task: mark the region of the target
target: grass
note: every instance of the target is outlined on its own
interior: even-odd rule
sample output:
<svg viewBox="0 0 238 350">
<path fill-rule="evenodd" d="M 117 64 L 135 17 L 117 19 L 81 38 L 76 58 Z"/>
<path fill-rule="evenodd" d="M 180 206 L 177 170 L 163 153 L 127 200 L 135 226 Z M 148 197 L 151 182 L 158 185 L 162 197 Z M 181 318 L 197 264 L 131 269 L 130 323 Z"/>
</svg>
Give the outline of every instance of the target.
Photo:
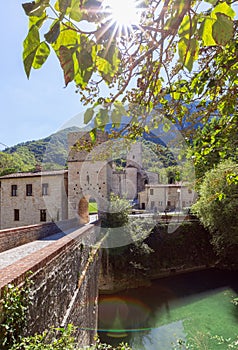
<svg viewBox="0 0 238 350">
<path fill-rule="evenodd" d="M 96 214 L 98 211 L 98 207 L 97 202 L 89 202 L 89 214 Z"/>
</svg>

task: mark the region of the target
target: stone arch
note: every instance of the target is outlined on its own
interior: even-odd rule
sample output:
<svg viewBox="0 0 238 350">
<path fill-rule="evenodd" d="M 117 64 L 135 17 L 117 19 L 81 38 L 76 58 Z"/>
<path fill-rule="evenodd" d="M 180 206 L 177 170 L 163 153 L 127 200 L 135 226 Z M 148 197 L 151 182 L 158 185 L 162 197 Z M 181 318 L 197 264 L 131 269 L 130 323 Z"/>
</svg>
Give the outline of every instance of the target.
<svg viewBox="0 0 238 350">
<path fill-rule="evenodd" d="M 82 224 L 86 224 L 90 222 L 89 206 L 89 202 L 93 202 L 92 201 L 97 203 L 97 208 L 98 206 L 98 200 L 93 197 L 90 195 L 84 195 L 80 200 L 78 204 L 78 212 L 77 212 L 79 219 L 79 223 Z M 94 214 L 97 215 L 97 213 Z"/>
<path fill-rule="evenodd" d="M 90 219 L 89 214 L 89 210 L 88 199 L 90 199 L 86 196 L 85 196 L 81 198 L 79 202 L 78 207 L 79 223 L 81 224 L 85 224 L 89 223 Z"/>
</svg>

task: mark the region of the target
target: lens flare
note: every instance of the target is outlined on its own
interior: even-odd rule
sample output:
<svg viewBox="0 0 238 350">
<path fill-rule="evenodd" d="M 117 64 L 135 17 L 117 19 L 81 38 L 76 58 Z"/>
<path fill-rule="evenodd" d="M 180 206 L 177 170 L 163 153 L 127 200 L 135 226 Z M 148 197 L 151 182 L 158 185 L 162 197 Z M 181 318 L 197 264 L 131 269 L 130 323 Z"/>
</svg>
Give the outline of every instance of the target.
<svg viewBox="0 0 238 350">
<path fill-rule="evenodd" d="M 138 25 L 140 20 L 140 11 L 138 7 L 139 3 L 138 1 L 132 0 L 124 0 L 120 1 L 116 0 L 105 0 L 105 4 L 104 5 L 107 9 L 111 18 L 112 21 L 117 23 L 119 25 L 117 26 L 125 27 L 129 27 L 132 25 Z"/>
</svg>

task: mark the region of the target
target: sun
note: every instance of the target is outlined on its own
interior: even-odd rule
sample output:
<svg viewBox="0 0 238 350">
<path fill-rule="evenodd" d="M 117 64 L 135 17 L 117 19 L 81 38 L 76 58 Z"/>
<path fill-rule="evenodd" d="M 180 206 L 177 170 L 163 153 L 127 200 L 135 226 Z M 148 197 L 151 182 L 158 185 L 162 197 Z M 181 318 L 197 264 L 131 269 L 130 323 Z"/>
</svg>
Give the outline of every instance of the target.
<svg viewBox="0 0 238 350">
<path fill-rule="evenodd" d="M 107 19 L 113 23 L 115 23 L 119 28 L 123 29 L 130 28 L 134 25 L 134 26 L 138 26 L 140 21 L 141 13 L 141 9 L 138 7 L 142 1 L 134 0 L 104 0 L 103 3 L 104 8 L 108 14 L 108 15 Z"/>
</svg>

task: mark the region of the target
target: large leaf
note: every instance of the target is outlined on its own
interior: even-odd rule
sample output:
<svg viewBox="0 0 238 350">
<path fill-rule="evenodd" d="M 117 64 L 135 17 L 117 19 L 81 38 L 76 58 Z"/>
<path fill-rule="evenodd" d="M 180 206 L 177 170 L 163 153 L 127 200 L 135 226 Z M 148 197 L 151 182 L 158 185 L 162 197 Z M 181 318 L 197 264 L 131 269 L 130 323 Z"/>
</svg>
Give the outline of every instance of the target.
<svg viewBox="0 0 238 350">
<path fill-rule="evenodd" d="M 34 69 L 38 69 L 44 64 L 50 53 L 50 49 L 47 43 L 43 42 L 41 42 L 36 51 L 32 65 L 32 66 Z"/>
<path fill-rule="evenodd" d="M 74 46 L 79 42 L 79 35 L 75 30 L 74 26 L 69 22 L 66 22 L 64 26 L 61 22 L 60 27 L 60 33 L 56 41 L 57 42 L 52 43 L 52 46 L 55 51 L 58 56 L 59 54 L 59 50 L 61 46 L 69 47 Z"/>
<path fill-rule="evenodd" d="M 224 46 L 232 39 L 233 35 L 233 21 L 231 20 L 225 15 L 221 13 L 216 13 L 217 19 L 215 23 L 213 24 L 212 29 L 212 34 L 214 39 L 218 45 L 222 45 Z"/>
<path fill-rule="evenodd" d="M 204 46 L 216 46 L 216 43 L 213 37 L 212 32 L 212 27 L 215 22 L 215 19 L 213 18 L 206 18 L 201 24 L 200 28 L 198 33 L 202 40 Z"/>
<path fill-rule="evenodd" d="M 44 36 L 47 42 L 51 44 L 52 43 L 54 43 L 57 39 L 60 33 L 60 21 L 58 20 L 56 21 L 55 21 L 53 25 L 52 25 L 50 29 Z"/>
<path fill-rule="evenodd" d="M 46 7 L 48 7 L 50 2 L 50 0 L 42 0 L 35 2 L 35 1 L 28 3 L 23 3 L 22 6 L 27 16 L 31 16 L 42 17 L 42 16 L 45 11 Z"/>
<path fill-rule="evenodd" d="M 197 21 L 195 17 L 194 16 L 191 20 L 190 18 L 187 14 L 183 19 L 181 23 L 180 27 L 178 31 L 179 36 L 181 37 L 185 37 L 189 39 L 195 32 L 197 27 Z"/>
<path fill-rule="evenodd" d="M 29 78 L 32 66 L 35 56 L 35 55 L 40 44 L 40 40 L 38 28 L 36 26 L 32 26 L 28 33 L 28 34 L 23 43 L 23 59 L 24 67 L 27 77 Z"/>
<path fill-rule="evenodd" d="M 81 39 L 81 45 L 76 52 L 76 55 L 74 56 L 75 72 L 75 77 L 74 79 L 77 85 L 83 89 L 87 86 L 87 84 L 91 77 L 93 72 L 93 62 L 92 57 L 89 51 L 90 51 L 90 43 L 88 42 L 84 44 L 83 43 Z"/>
<path fill-rule="evenodd" d="M 88 108 L 84 115 L 84 123 L 87 124 L 92 120 L 94 113 L 94 112 L 93 108 Z"/>
<path fill-rule="evenodd" d="M 114 107 L 111 114 L 111 119 L 114 124 L 120 124 L 122 116 L 126 116 L 127 115 L 127 111 L 125 109 L 123 105 L 120 101 L 116 101 L 113 106 L 115 106 Z"/>
<path fill-rule="evenodd" d="M 217 0 L 204 0 L 207 2 L 213 5 L 215 5 L 217 2 Z"/>
<path fill-rule="evenodd" d="M 97 114 L 95 120 L 94 119 L 94 124 L 96 128 L 101 128 L 102 130 L 109 121 L 109 114 L 107 109 L 105 109 L 101 108 Z"/>
<path fill-rule="evenodd" d="M 74 78 L 74 67 L 73 54 L 72 50 L 64 46 L 61 46 L 59 50 L 59 57 L 61 66 L 63 70 L 64 74 L 65 85 L 67 86 L 69 82 L 71 82 Z"/>
<path fill-rule="evenodd" d="M 40 42 L 39 32 L 37 26 L 32 26 L 23 44 L 24 49 L 23 52 L 23 61 L 26 74 L 28 78 L 29 78 L 31 70 L 32 67 L 36 69 L 40 68 L 45 62 L 48 57 L 50 53 L 50 49 L 48 45 L 44 42 Z"/>
<path fill-rule="evenodd" d="M 66 12 L 68 8 L 69 6 L 70 8 L 71 2 L 73 0 L 58 0 L 59 4 L 59 9 L 61 13 L 66 13 Z"/>
<path fill-rule="evenodd" d="M 235 16 L 235 11 L 228 5 L 226 1 L 223 1 L 223 2 L 217 5 L 213 10 L 211 14 L 212 18 L 213 17 L 218 13 L 222 13 L 227 16 L 233 19 Z"/>
<path fill-rule="evenodd" d="M 72 0 L 71 6 L 68 11 L 69 16 L 72 20 L 80 22 L 78 21 L 82 20 L 83 15 L 83 11 L 81 10 L 80 5 L 81 1 L 79 0 Z"/>
<path fill-rule="evenodd" d="M 180 60 L 189 71 L 191 71 L 192 70 L 194 61 L 197 60 L 199 48 L 198 41 L 195 39 L 194 38 L 189 40 L 185 38 L 182 38 L 178 43 L 178 47 Z"/>
<path fill-rule="evenodd" d="M 47 18 L 47 16 L 45 12 L 44 11 L 41 17 L 34 16 L 30 16 L 29 19 L 29 29 L 34 25 L 35 25 L 39 28 L 41 28 L 42 25 Z"/>
</svg>

